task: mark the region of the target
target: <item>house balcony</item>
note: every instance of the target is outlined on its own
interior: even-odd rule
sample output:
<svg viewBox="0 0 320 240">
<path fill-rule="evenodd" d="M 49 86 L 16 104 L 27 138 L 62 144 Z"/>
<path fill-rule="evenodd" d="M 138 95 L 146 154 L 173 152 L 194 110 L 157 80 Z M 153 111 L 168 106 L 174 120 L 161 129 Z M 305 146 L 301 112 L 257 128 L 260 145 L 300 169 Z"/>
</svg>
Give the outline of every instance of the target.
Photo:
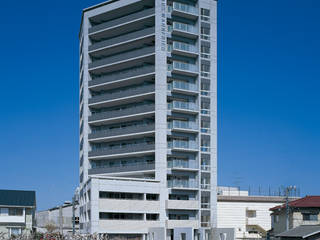
<svg viewBox="0 0 320 240">
<path fill-rule="evenodd" d="M 155 34 L 155 27 L 152 27 L 144 29 L 138 31 L 129 33 L 124 35 L 113 38 L 99 42 L 93 44 L 89 46 L 89 53 L 92 53 L 97 51 L 104 50 L 125 44 L 129 42 L 135 41 Z"/>
<path fill-rule="evenodd" d="M 196 122 L 184 121 L 175 120 L 168 122 L 168 129 L 172 130 L 173 131 L 179 131 L 191 133 L 197 133 L 199 128 L 198 124 Z"/>
<path fill-rule="evenodd" d="M 154 143 L 141 143 L 139 144 L 134 144 L 122 146 L 109 147 L 107 148 L 94 149 L 89 152 L 89 158 L 92 159 L 105 159 L 110 157 L 111 158 L 115 157 L 115 155 L 122 155 L 131 156 L 140 155 L 144 153 L 153 152 L 154 152 L 155 148 L 155 147 Z"/>
<path fill-rule="evenodd" d="M 89 169 L 88 173 L 89 175 L 100 174 L 110 174 L 114 173 L 133 172 L 142 172 L 155 170 L 155 164 L 153 163 L 146 163 L 142 164 L 130 164 L 117 166 L 109 167 L 93 168 Z"/>
<path fill-rule="evenodd" d="M 89 138 L 88 136 L 90 142 L 104 142 L 109 139 L 113 141 L 116 140 L 127 139 L 135 137 L 138 135 L 141 136 L 139 135 L 147 136 L 151 134 L 154 134 L 155 128 L 155 124 L 150 124 L 146 125 L 142 125 L 132 126 L 121 128 L 117 128 L 105 130 L 97 131 L 94 132 L 89 134 Z"/>
<path fill-rule="evenodd" d="M 91 40 L 96 41 L 100 41 L 106 38 L 111 38 L 116 36 L 123 35 L 136 29 L 143 29 L 143 26 L 146 26 L 154 24 L 155 8 L 151 8 L 141 11 L 122 17 L 109 21 L 105 22 L 89 28 L 89 35 Z"/>
<path fill-rule="evenodd" d="M 173 2 L 173 5 L 169 7 L 168 8 L 169 13 L 172 15 L 184 18 L 189 18 L 187 19 L 195 20 L 198 18 L 199 14 L 198 8 L 188 4 L 185 4 L 177 2 Z"/>
<path fill-rule="evenodd" d="M 175 80 L 169 83 L 168 84 L 168 90 L 172 92 L 184 94 L 191 95 L 198 95 L 198 88 L 197 84 L 190 83 L 182 81 Z"/>
<path fill-rule="evenodd" d="M 168 148 L 175 151 L 182 151 L 191 152 L 195 152 L 199 151 L 199 148 L 196 141 L 185 141 L 173 140 L 168 142 Z"/>
<path fill-rule="evenodd" d="M 106 89 L 110 88 L 115 87 L 115 86 L 120 87 L 125 83 L 129 82 L 133 84 L 155 75 L 155 66 L 153 65 L 145 65 L 147 66 L 133 68 L 126 70 L 113 73 L 93 79 L 94 80 L 89 81 L 89 88 L 95 90 Z"/>
<path fill-rule="evenodd" d="M 142 97 L 148 95 L 153 94 L 154 96 L 155 86 L 153 85 L 145 85 L 139 87 L 128 89 L 122 91 L 111 93 L 107 93 L 99 95 L 93 96 L 93 97 L 89 99 L 89 106 L 100 107 L 106 107 L 111 104 L 107 104 L 121 101 L 121 104 L 125 104 L 131 101 L 127 99 L 131 99 L 135 97 L 139 97 L 143 99 L 145 97 Z"/>
<path fill-rule="evenodd" d="M 173 24 L 172 25 L 168 25 L 168 32 L 172 33 L 171 34 L 179 36 L 193 39 L 197 39 L 199 33 L 198 28 L 196 25 L 192 25 L 179 22 L 173 22 Z"/>
<path fill-rule="evenodd" d="M 199 110 L 199 106 L 195 103 L 189 102 L 173 101 L 169 103 L 168 104 L 168 110 L 169 110 L 177 112 L 185 113 L 198 114 Z"/>
<path fill-rule="evenodd" d="M 150 47 L 146 47 L 126 52 L 122 53 L 113 56 L 102 58 L 104 59 L 94 61 L 89 64 L 89 71 L 94 74 L 99 74 L 103 72 L 110 72 L 119 70 L 124 68 L 125 67 L 129 68 L 131 64 L 133 66 L 135 65 L 144 63 L 143 59 L 148 57 L 151 58 L 151 56 L 155 54 L 155 47 L 153 46 L 148 46 Z"/>
<path fill-rule="evenodd" d="M 166 209 L 181 210 L 198 210 L 199 208 L 199 201 L 195 200 L 166 200 Z"/>
<path fill-rule="evenodd" d="M 168 45 L 168 52 L 172 52 L 171 53 L 185 56 L 190 57 L 197 57 L 199 53 L 198 47 L 194 45 L 188 44 L 187 43 L 174 41 L 172 45 Z"/>
<path fill-rule="evenodd" d="M 168 71 L 171 71 L 172 73 L 184 75 L 191 76 L 195 77 L 196 76 L 199 74 L 199 70 L 197 65 L 193 64 L 191 64 L 183 62 L 173 61 L 173 63 L 172 64 L 168 64 Z"/>
<path fill-rule="evenodd" d="M 140 115 L 154 115 L 155 108 L 155 104 L 149 104 L 147 105 L 142 105 L 134 107 L 119 110 L 109 111 L 92 114 L 89 118 L 89 123 L 93 123 L 98 122 L 102 123 L 111 122 L 111 120 L 115 120 L 116 122 L 119 118 L 128 119 L 135 119 L 135 116 Z"/>
</svg>

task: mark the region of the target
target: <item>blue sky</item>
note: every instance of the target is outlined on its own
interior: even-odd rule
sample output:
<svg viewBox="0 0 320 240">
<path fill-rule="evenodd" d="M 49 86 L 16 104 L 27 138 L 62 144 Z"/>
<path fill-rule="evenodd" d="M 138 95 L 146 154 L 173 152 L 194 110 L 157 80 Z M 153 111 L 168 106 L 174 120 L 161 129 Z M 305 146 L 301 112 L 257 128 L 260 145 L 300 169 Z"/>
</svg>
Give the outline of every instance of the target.
<svg viewBox="0 0 320 240">
<path fill-rule="evenodd" d="M 302 2 L 297 0 L 220 0 L 219 5 L 218 69 L 219 145 L 219 185 L 238 185 L 244 188 L 256 188 L 260 185 L 264 189 L 294 184 L 300 186 L 302 194 L 320 194 L 320 190 L 317 179 L 319 175 L 320 163 L 320 114 L 319 110 L 320 68 L 319 64 L 320 46 L 319 16 L 320 0 L 306 0 Z M 19 1 L 2 1 L 0 20 L 1 31 L 0 46 L 1 91 L 0 100 L 1 113 L 0 122 L 0 137 L 1 162 L 0 189 L 33 189 L 37 191 L 38 209 L 44 209 L 70 199 L 78 181 L 78 35 L 81 13 L 81 9 L 101 1 L 95 0 L 44 1 Z"/>
</svg>

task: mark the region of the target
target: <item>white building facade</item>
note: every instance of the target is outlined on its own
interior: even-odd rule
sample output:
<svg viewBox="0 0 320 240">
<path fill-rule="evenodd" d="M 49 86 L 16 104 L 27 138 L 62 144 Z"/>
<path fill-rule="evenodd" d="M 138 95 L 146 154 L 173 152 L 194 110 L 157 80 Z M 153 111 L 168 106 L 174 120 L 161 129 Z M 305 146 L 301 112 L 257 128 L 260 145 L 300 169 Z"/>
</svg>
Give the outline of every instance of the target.
<svg viewBox="0 0 320 240">
<path fill-rule="evenodd" d="M 83 10 L 80 34 L 80 217 L 80 232 L 85 233 L 95 233 L 108 234 L 110 238 L 133 239 L 209 239 L 217 225 L 216 187 L 217 183 L 217 35 L 217 2 L 213 0 L 111 0 Z"/>
<path fill-rule="evenodd" d="M 265 238 L 267 234 L 267 231 L 271 230 L 271 213 L 270 208 L 283 204 L 285 201 L 285 197 L 277 196 L 249 196 L 248 191 L 241 191 L 236 188 L 219 188 L 218 200 L 217 204 L 218 208 L 218 228 L 233 228 L 235 232 L 235 237 L 238 239 L 248 239 Z"/>
</svg>

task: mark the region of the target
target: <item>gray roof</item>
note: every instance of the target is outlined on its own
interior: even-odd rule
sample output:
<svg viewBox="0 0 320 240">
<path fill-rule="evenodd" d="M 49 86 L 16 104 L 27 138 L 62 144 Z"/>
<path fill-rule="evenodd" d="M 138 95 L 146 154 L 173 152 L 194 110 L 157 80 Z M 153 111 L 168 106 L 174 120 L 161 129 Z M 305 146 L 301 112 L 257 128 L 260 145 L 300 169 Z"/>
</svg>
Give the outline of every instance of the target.
<svg viewBox="0 0 320 240">
<path fill-rule="evenodd" d="M 0 206 L 18 206 L 31 207 L 35 207 L 36 205 L 36 195 L 35 191 L 31 191 L 11 190 L 0 190 Z"/>
<path fill-rule="evenodd" d="M 276 237 L 295 237 L 306 238 L 313 235 L 320 233 L 320 225 L 304 225 L 297 227 L 288 231 L 276 235 Z"/>
</svg>

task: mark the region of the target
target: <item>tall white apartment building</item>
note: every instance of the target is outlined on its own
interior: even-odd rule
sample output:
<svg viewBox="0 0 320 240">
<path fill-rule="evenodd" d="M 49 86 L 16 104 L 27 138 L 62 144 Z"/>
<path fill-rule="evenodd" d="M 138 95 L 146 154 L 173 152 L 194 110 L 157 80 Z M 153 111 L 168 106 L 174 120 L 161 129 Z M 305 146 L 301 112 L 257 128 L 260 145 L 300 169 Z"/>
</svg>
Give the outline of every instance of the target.
<svg viewBox="0 0 320 240">
<path fill-rule="evenodd" d="M 85 233 L 107 234 L 111 239 L 162 239 L 175 240 L 179 239 L 202 240 L 212 239 L 217 223 L 217 90 L 217 0 L 110 0 L 83 10 L 80 34 L 80 218 L 80 232 Z"/>
</svg>

